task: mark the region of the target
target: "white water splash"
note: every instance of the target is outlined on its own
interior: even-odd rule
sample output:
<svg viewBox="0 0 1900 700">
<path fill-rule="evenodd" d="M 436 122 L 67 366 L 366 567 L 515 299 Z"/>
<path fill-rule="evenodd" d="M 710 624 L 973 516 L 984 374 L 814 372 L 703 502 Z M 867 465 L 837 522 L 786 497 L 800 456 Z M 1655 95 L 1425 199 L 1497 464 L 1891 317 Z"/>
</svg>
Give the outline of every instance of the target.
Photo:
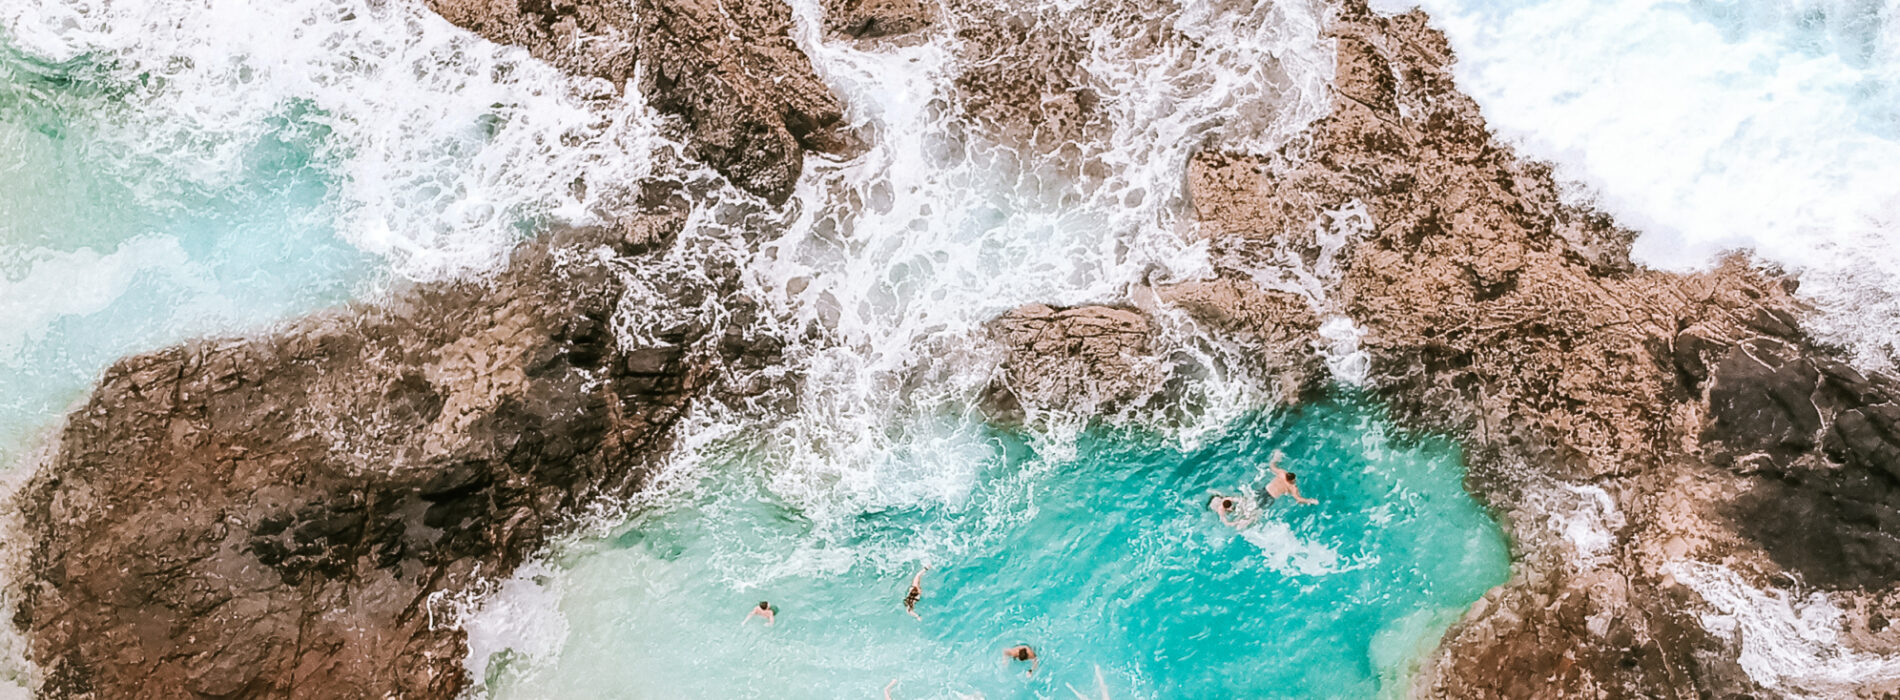
<svg viewBox="0 0 1900 700">
<path fill-rule="evenodd" d="M 655 119 L 631 89 L 623 100 L 605 82 L 572 79 L 516 50 L 473 37 L 425 9 L 421 0 L 294 0 L 285 2 L 140 0 L 82 3 L 59 0 L 22 0 L 0 10 L 0 29 L 22 50 L 48 62 L 95 61 L 125 85 L 124 109 L 102 135 L 128 154 L 148 154 L 191 181 L 213 187 L 244 172 L 247 153 L 279 122 L 294 115 L 330 130 L 319 155 L 341 184 L 333 195 L 342 234 L 359 248 L 384 256 L 405 276 L 430 280 L 492 266 L 538 218 L 586 221 L 610 184 L 637 182 L 649 172 Z M 148 192 L 146 198 L 163 201 L 166 192 Z"/>
<path fill-rule="evenodd" d="M 1696 0 L 1601 0 L 1589 2 L 1466 0 L 1423 0 L 1419 3 L 1447 33 L 1459 60 L 1454 69 L 1460 88 L 1482 104 L 1487 121 L 1532 156 L 1558 162 L 1561 175 L 1583 183 L 1569 194 L 1594 200 L 1641 233 L 1634 252 L 1646 264 L 1678 269 L 1705 265 L 1721 250 L 1745 247 L 1801 273 L 1802 292 L 1825 312 L 1816 327 L 1824 337 L 1852 345 L 1864 365 L 1888 365 L 1897 353 L 1893 332 L 1900 327 L 1900 259 L 1892 245 L 1900 223 L 1900 94 L 1900 4 L 1890 0 Z"/>
<path fill-rule="evenodd" d="M 1267 567 L 1286 575 L 1322 576 L 1343 571 L 1338 553 L 1324 544 L 1299 538 L 1285 522 L 1270 519 L 1253 525 L 1241 532 L 1241 537 L 1261 550 Z"/>
<path fill-rule="evenodd" d="M 1100 118 L 1099 141 L 1065 144 L 1061 153 L 1045 155 L 990 140 L 964 122 L 956 79 L 967 66 L 956 27 L 973 20 L 951 7 L 921 43 L 864 45 L 824 37 L 820 4 L 794 1 L 795 37 L 849 108 L 848 119 L 874 135 L 869 152 L 843 164 L 813 160 L 796 193 L 796 216 L 778 237 L 761 243 L 745 272 L 751 295 L 772 309 L 771 333 L 790 340 L 788 370 L 802 377 L 793 414 L 767 429 L 774 492 L 821 521 L 898 503 L 957 502 L 973 483 L 967 454 L 984 440 L 973 408 L 998 367 L 984 324 L 1012 307 L 1033 302 L 1061 305 L 1128 302 L 1143 285 L 1210 275 L 1205 249 L 1184 235 L 1183 186 L 1187 156 L 1214 135 L 1236 149 L 1270 149 L 1327 111 L 1332 70 L 1331 42 L 1319 34 L 1322 8 L 1302 2 L 1252 6 L 1191 2 L 1152 18 L 1059 5 L 1007 9 L 1042 22 L 1061 22 L 1088 40 L 1082 61 Z M 1203 434 L 1263 400 L 1221 376 L 1217 359 L 1194 357 L 1216 374 L 1201 384 L 1205 418 L 1183 434 Z M 1051 415 L 1035 446 L 1054 462 L 1088 415 Z M 1166 333 L 1193 333 L 1158 309 Z M 1125 41 L 1135 35 L 1166 37 L 1150 42 Z"/>
<path fill-rule="evenodd" d="M 1526 487 L 1522 500 L 1524 511 L 1542 517 L 1545 530 L 1570 547 L 1572 556 L 1565 559 L 1565 563 L 1579 570 L 1586 570 L 1609 562 L 1617 543 L 1616 531 L 1625 526 L 1626 518 L 1608 492 L 1595 485 L 1582 485 L 1553 480 L 1544 480 Z"/>
<path fill-rule="evenodd" d="M 1737 640 L 1741 649 L 1737 660 L 1751 679 L 1769 689 L 1779 691 L 1790 697 L 1811 698 L 1844 697 L 1871 684 L 1900 681 L 1900 658 L 1857 651 L 1843 645 L 1842 611 L 1818 591 L 1802 597 L 1782 590 L 1762 590 L 1749 585 L 1741 576 L 1724 566 L 1692 561 L 1679 561 L 1664 566 L 1662 571 L 1691 588 L 1714 609 L 1700 618 L 1703 626 L 1713 634 Z"/>
</svg>

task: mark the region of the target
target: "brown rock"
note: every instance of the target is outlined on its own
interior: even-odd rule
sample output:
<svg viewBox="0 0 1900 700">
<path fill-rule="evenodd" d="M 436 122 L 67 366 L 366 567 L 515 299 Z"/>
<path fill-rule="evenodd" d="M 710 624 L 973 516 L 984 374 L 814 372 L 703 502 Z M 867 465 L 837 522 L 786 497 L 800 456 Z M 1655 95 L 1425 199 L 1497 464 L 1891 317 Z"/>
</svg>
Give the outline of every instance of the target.
<svg viewBox="0 0 1900 700">
<path fill-rule="evenodd" d="M 1144 400 L 1159 390 L 1168 373 L 1157 355 L 1154 324 L 1144 313 L 1131 308 L 1100 306 L 1058 308 L 1033 303 L 1013 310 L 991 322 L 992 332 L 1006 353 L 1002 375 L 986 396 L 989 412 L 997 418 L 1018 420 L 1051 410 L 1067 411 L 1086 416 Z"/>
<path fill-rule="evenodd" d="M 18 495 L 32 566 L 24 570 L 15 622 L 30 639 L 32 657 L 45 672 L 44 697 L 453 697 L 467 684 L 461 631 L 432 621 L 431 595 L 463 592 L 482 579 L 504 576 L 592 502 L 626 496 L 644 485 L 650 458 L 667 438 L 671 421 L 645 422 L 633 417 L 677 411 L 710 377 L 706 355 L 675 351 L 660 363 L 622 353 L 605 327 L 621 291 L 620 277 L 594 256 L 564 254 L 614 243 L 612 231 L 569 231 L 524 246 L 494 279 L 423 286 L 384 304 L 322 315 L 258 338 L 199 341 L 122 360 L 109 369 L 90 399 L 68 419 L 56 451 Z M 663 373 L 670 390 L 655 395 L 628 368 Z"/>
<path fill-rule="evenodd" d="M 778 205 L 789 197 L 801 172 L 805 151 L 841 154 L 853 144 L 839 129 L 843 108 L 790 37 L 790 7 L 778 0 L 640 0 L 631 3 L 600 0 L 429 0 L 429 6 L 451 22 L 497 42 L 518 45 L 570 73 L 604 78 L 618 87 L 633 79 L 657 110 L 682 118 L 691 155 L 718 170 L 737 186 Z"/>
<path fill-rule="evenodd" d="M 938 9 L 924 0 L 825 0 L 825 23 L 827 30 L 834 34 L 856 39 L 874 39 L 915 33 L 927 27 L 934 21 Z"/>
<path fill-rule="evenodd" d="M 1762 696 L 1767 693 L 1737 667 L 1735 640 L 1704 632 L 1698 618 L 1706 603 L 1662 573 L 1664 564 L 1700 556 L 1771 582 L 1787 570 L 1851 603 L 1884 593 L 1900 575 L 1891 535 L 1900 525 L 1900 479 L 1881 467 L 1895 445 L 1888 377 L 1859 375 L 1804 337 L 1791 287 L 1777 272 L 1734 258 L 1705 273 L 1679 274 L 1639 269 L 1627 259 L 1632 234 L 1601 214 L 1562 204 L 1547 166 L 1524 162 L 1489 135 L 1476 104 L 1454 89 L 1449 46 L 1418 12 L 1387 18 L 1349 1 L 1334 18 L 1339 82 L 1332 112 L 1273 158 L 1207 150 L 1189 164 L 1190 197 L 1217 259 L 1235 269 L 1256 269 L 1288 250 L 1311 258 L 1328 213 L 1363 205 L 1373 229 L 1352 241 L 1328 300 L 1364 329 L 1374 386 L 1407 426 L 1458 435 L 1471 450 L 1470 484 L 1512 527 L 1520 573 L 1454 629 L 1423 682 L 1423 694 L 1445 698 Z M 1581 561 L 1541 523 L 1552 516 L 1531 501 L 1563 482 L 1601 489 L 1614 497 L 1627 524 L 1599 560 Z M 1888 646 L 1896 635 L 1867 631 L 1856 638 Z M 1233 285 L 1249 284 L 1244 274 L 1222 272 Z"/>
</svg>

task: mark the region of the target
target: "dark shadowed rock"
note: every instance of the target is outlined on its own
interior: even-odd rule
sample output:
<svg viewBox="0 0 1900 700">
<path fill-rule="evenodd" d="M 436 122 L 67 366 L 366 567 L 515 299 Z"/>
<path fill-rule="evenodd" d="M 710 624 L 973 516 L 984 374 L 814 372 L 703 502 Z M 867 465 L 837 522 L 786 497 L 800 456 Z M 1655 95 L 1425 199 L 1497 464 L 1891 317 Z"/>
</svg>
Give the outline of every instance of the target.
<svg viewBox="0 0 1900 700">
<path fill-rule="evenodd" d="M 1820 413 L 1811 398 L 1818 388 L 1820 375 L 1811 362 L 1800 356 L 1796 347 L 1765 338 L 1732 348 L 1714 369 L 1709 390 L 1710 422 L 1703 434 L 1703 441 L 1720 445 L 1714 454 L 1720 461 L 1743 460 L 1754 455 L 1781 466 L 1815 446 L 1822 425 Z"/>
<path fill-rule="evenodd" d="M 1900 405 L 1882 404 L 1855 408 L 1841 413 L 1835 418 L 1827 439 L 1827 448 L 1834 457 L 1848 464 L 1866 469 L 1883 471 L 1900 480 Z"/>
</svg>

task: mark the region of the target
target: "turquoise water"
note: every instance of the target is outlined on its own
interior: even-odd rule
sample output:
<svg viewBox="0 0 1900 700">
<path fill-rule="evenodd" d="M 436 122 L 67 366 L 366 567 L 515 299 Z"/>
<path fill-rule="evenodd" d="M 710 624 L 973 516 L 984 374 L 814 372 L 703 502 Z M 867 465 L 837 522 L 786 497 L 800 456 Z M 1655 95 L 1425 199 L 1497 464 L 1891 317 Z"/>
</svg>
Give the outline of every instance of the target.
<svg viewBox="0 0 1900 700">
<path fill-rule="evenodd" d="M 330 193 L 336 182 L 322 153 L 328 133 L 321 116 L 292 101 L 244 141 L 151 122 L 139 114 L 151 92 L 148 78 L 79 59 L 53 64 L 16 51 L 0 36 L 0 388 L 0 468 L 14 464 L 31 440 L 85 393 L 100 371 L 117 358 L 196 336 L 241 331 L 348 299 L 371 284 L 376 262 L 337 237 Z"/>
<path fill-rule="evenodd" d="M 1098 698 L 1097 669 L 1111 697 L 1373 698 L 1396 693 L 1416 660 L 1479 595 L 1506 579 L 1509 555 L 1500 530 L 1462 488 L 1460 453 L 1446 442 L 1397 445 L 1376 408 L 1344 396 L 1279 416 L 1254 415 L 1204 447 L 1182 451 L 1153 435 L 1102 432 L 1084 436 L 1074 459 L 1052 464 L 1016 437 L 995 432 L 967 500 L 865 510 L 840 522 L 816 522 L 757 483 L 756 454 L 711 469 L 690 498 L 630 521 L 617 536 L 581 543 L 555 561 L 538 593 L 504 593 L 501 606 L 557 606 L 567 627 L 517 645 L 543 654 L 499 653 L 485 668 L 490 689 L 503 698 L 876 697 L 886 682 L 900 680 L 893 697 L 1073 698 L 1069 685 Z M 1274 450 L 1281 450 L 1317 506 L 1277 503 L 1246 533 L 1229 529 L 1204 507 L 1208 491 L 1254 481 Z M 904 614 L 899 601 L 918 562 L 929 562 L 919 623 Z M 1042 655 L 1042 670 L 1029 679 L 1003 661 L 1002 648 L 1029 643 Z M 739 622 L 761 598 L 779 609 L 775 627 Z"/>
</svg>

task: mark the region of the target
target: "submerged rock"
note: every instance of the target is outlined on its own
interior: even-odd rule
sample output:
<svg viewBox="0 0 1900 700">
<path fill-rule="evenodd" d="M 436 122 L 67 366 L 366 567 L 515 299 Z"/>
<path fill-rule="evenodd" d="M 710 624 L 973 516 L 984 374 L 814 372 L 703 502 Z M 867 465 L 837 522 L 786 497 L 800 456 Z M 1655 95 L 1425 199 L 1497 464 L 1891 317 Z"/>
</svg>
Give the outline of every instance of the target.
<svg viewBox="0 0 1900 700">
<path fill-rule="evenodd" d="M 429 6 L 449 21 L 496 42 L 517 45 L 572 74 L 608 79 L 617 89 L 634 79 L 654 108 L 682 118 L 690 156 L 711 166 L 740 188 L 778 204 L 790 198 L 807 152 L 840 154 L 852 149 L 852 142 L 842 131 L 843 106 L 790 37 L 791 8 L 781 1 L 642 0 L 621 3 L 598 0 L 429 0 Z"/>
<path fill-rule="evenodd" d="M 19 493 L 28 559 L 14 622 L 30 639 L 32 657 L 44 672 L 44 697 L 453 697 L 466 683 L 463 640 L 446 599 L 508 572 L 591 505 L 641 488 L 671 426 L 709 374 L 706 347 L 692 330 L 672 333 L 663 348 L 621 348 L 609 328 L 623 282 L 610 260 L 615 231 L 558 232 L 523 247 L 494 279 L 423 286 L 386 303 L 321 315 L 257 338 L 198 341 L 117 362 L 63 428 L 56 451 Z"/>
</svg>

